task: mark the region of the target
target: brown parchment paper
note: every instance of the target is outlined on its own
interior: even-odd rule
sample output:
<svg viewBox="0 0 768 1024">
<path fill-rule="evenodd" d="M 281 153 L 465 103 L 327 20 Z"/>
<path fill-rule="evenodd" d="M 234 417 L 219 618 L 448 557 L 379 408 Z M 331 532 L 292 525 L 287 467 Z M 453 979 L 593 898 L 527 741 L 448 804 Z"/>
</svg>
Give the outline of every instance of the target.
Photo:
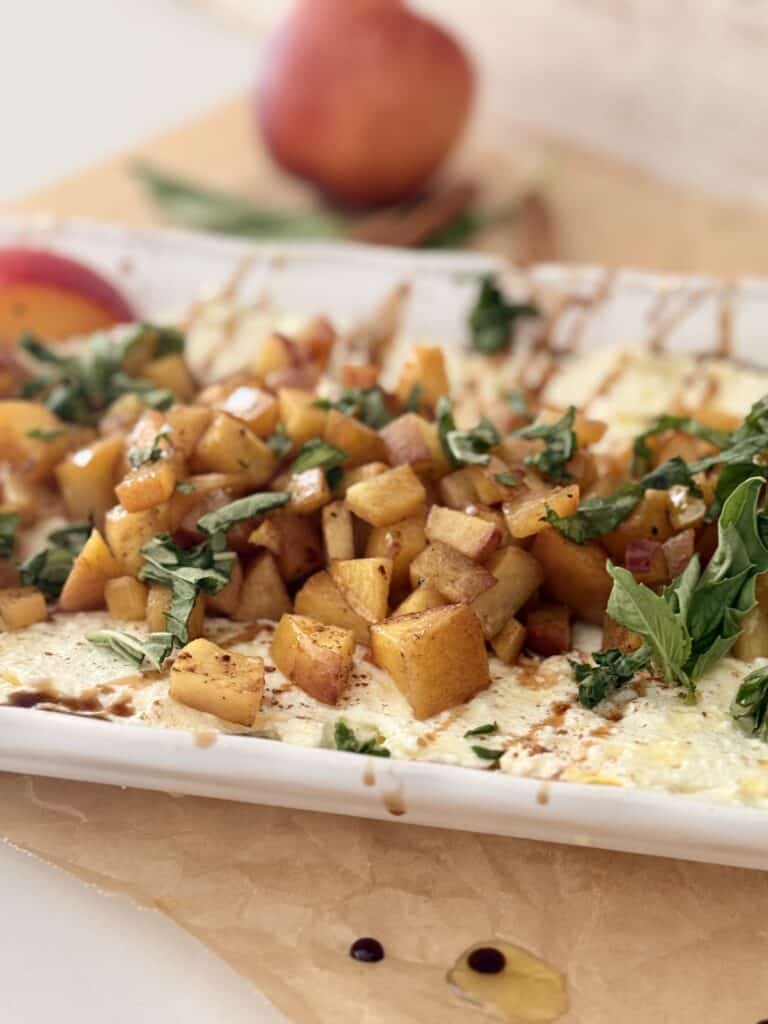
<svg viewBox="0 0 768 1024">
<path fill-rule="evenodd" d="M 473 942 L 502 936 L 551 962 L 567 975 L 572 1007 L 563 1024 L 707 1024 L 754 1024 L 768 1015 L 767 943 L 768 873 L 741 870 L 280 809 L 5 774 L 0 777 L 0 830 L 11 842 L 51 860 L 102 887 L 120 890 L 166 913 L 242 973 L 296 1024 L 339 1024 L 340 1019 L 369 1024 L 459 1024 L 488 1018 L 452 993 L 443 978 L 456 957 Z M 357 964 L 347 956 L 348 945 L 360 935 L 373 935 L 383 942 L 388 955 L 380 965 Z"/>
<path fill-rule="evenodd" d="M 296 1024 L 433 1024 L 460 1024 L 488 1018 L 450 993 L 443 977 L 458 954 L 476 940 L 503 937 L 545 958 L 568 975 L 572 1007 L 565 1024 L 753 1024 L 768 1016 L 768 874 L 747 871 L 254 806 L 12 775 L 0 775 L 0 835 L 108 889 L 117 889 L 165 912 L 251 980 Z M 557 145 L 556 172 L 548 192 L 556 215 L 561 259 L 719 273 L 768 272 L 767 215 L 750 207 L 721 204 L 657 182 L 620 165 Z M 141 148 L 141 154 L 185 173 L 277 201 L 302 201 L 303 192 L 275 171 L 253 145 L 245 101 L 237 100 Z M 83 215 L 146 224 L 154 220 L 120 158 L 70 178 L 13 205 L 19 210 Z M 345 952 L 352 940 L 366 933 L 376 935 L 387 948 L 387 960 L 376 966 L 355 964 Z M 482 163 L 483 180 L 508 181 L 515 165 L 496 151 Z M 494 248 L 515 256 L 516 245 L 501 237 Z M 509 140 L 513 158 L 520 140 Z"/>
</svg>

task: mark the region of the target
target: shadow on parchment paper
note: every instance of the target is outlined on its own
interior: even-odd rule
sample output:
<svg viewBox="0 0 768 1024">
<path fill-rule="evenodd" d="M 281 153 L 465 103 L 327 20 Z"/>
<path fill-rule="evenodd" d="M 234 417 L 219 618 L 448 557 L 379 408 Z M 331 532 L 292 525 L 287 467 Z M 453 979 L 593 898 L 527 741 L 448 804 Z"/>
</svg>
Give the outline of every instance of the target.
<svg viewBox="0 0 768 1024">
<path fill-rule="evenodd" d="M 709 1024 L 753 1024 L 768 1015 L 768 973 L 765 969 L 768 896 L 767 873 L 220 801 L 6 774 L 0 776 L 0 833 L 11 842 L 53 861 L 105 889 L 118 890 L 163 911 L 243 974 L 296 1024 L 335 1024 L 353 1014 L 357 1024 L 463 1024 L 490 1019 L 449 991 L 444 974 L 464 948 L 495 935 L 531 950 L 567 975 L 572 1009 L 562 1024 Z M 387 958 L 376 966 L 356 963 L 346 954 L 351 941 L 362 935 L 376 935 L 387 949 Z"/>
</svg>

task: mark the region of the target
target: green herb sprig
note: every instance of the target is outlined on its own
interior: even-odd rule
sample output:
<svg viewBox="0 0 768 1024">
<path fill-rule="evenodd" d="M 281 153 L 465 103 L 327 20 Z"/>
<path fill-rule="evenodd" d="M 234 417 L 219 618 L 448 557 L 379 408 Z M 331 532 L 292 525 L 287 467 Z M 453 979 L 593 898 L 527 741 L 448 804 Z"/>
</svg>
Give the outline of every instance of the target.
<svg viewBox="0 0 768 1024">
<path fill-rule="evenodd" d="M 333 409 L 339 412 L 356 418 L 374 430 L 380 429 L 392 421 L 394 417 L 388 406 L 386 394 L 380 386 L 374 386 L 367 389 L 344 389 L 337 401 L 325 398 L 317 399 L 312 403 L 314 407 L 329 410 Z"/>
<path fill-rule="evenodd" d="M 768 665 L 755 670 L 747 675 L 740 685 L 731 706 L 731 715 L 748 734 L 768 742 Z"/>
<path fill-rule="evenodd" d="M 127 632 L 109 629 L 105 629 L 89 634 L 87 640 L 97 646 L 104 647 L 117 657 L 134 665 L 140 667 L 147 663 L 155 669 L 160 669 L 172 652 L 176 639 L 171 632 L 155 632 L 142 639 Z"/>
<path fill-rule="evenodd" d="M 603 700 L 612 695 L 623 686 L 632 681 L 638 672 L 647 668 L 650 662 L 650 650 L 643 646 L 637 650 L 629 653 L 616 648 L 595 652 L 592 657 L 592 664 L 569 660 L 575 679 L 579 683 L 578 698 L 580 704 L 585 708 L 592 709 Z"/>
<path fill-rule="evenodd" d="M 566 466 L 577 450 L 577 438 L 573 427 L 575 415 L 575 407 L 570 407 L 560 420 L 552 424 L 542 423 L 528 426 L 514 432 L 512 436 L 527 440 L 543 440 L 544 449 L 526 457 L 526 463 L 535 467 L 543 474 L 555 482 L 564 482 L 570 480 L 572 476 L 566 471 Z"/>
<path fill-rule="evenodd" d="M 40 400 L 63 421 L 90 425 L 94 425 L 108 406 L 121 395 L 129 393 L 139 394 L 145 404 L 153 408 L 166 409 L 175 400 L 172 392 L 140 377 L 131 376 L 124 367 L 130 362 L 146 362 L 159 356 L 178 352 L 183 346 L 183 336 L 174 329 L 142 324 L 120 342 L 104 334 L 94 336 L 83 355 L 61 355 L 28 334 L 20 340 L 21 350 L 47 370 L 25 381 L 21 396 Z"/>
<path fill-rule="evenodd" d="M 436 412 L 438 435 L 443 451 L 451 465 L 458 466 L 470 464 L 487 465 L 490 460 L 490 450 L 499 443 L 501 439 L 496 429 L 490 421 L 484 418 L 471 430 L 459 430 L 456 426 L 449 396 L 441 396 L 437 403 Z"/>
<path fill-rule="evenodd" d="M 75 523 L 61 529 L 51 532 L 48 536 L 48 545 L 21 563 L 19 569 L 21 580 L 25 585 L 33 586 L 42 591 L 48 600 L 57 600 L 69 575 L 77 555 L 86 543 L 92 528 L 90 523 Z"/>
<path fill-rule="evenodd" d="M 365 740 L 359 739 L 352 728 L 341 718 L 335 722 L 333 734 L 334 744 L 336 750 L 354 753 L 387 758 L 391 756 L 390 750 L 383 746 L 384 737 L 377 733 L 373 736 Z"/>
<path fill-rule="evenodd" d="M 494 275 L 486 275 L 481 279 L 479 293 L 470 314 L 469 321 L 472 347 L 477 351 L 486 354 L 497 354 L 505 351 L 511 346 L 517 324 L 521 319 L 539 316 L 539 310 L 534 304 L 527 302 L 511 302 L 506 299 Z"/>
<path fill-rule="evenodd" d="M 20 515 L 15 512 L 0 512 L 0 558 L 10 558 L 14 551 L 16 532 L 20 522 Z"/>
</svg>

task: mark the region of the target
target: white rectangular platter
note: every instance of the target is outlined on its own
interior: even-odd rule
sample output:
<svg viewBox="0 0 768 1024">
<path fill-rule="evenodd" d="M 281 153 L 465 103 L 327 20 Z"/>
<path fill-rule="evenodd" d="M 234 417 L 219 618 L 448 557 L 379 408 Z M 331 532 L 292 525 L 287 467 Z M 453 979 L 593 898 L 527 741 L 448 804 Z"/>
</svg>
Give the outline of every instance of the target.
<svg viewBox="0 0 768 1024">
<path fill-rule="evenodd" d="M 753 809 L 716 806 L 697 799 L 655 792 L 534 780 L 443 765 L 355 757 L 329 750 L 297 747 L 261 739 L 224 736 L 203 749 L 188 732 L 85 720 L 73 716 L 0 708 L 0 770 L 140 787 L 389 820 L 760 868 L 768 868 L 768 813 Z M 150 318 L 184 310 L 204 291 L 224 285 L 247 260 L 240 291 L 248 299 L 268 294 L 276 307 L 300 314 L 328 313 L 347 323 L 365 316 L 397 285 L 407 281 L 412 291 L 401 333 L 414 339 L 432 338 L 450 346 L 464 342 L 466 314 L 475 292 L 477 273 L 498 267 L 492 258 L 470 254 L 401 252 L 348 246 L 254 244 L 172 231 L 139 231 L 78 221 L 0 218 L 0 243 L 53 247 L 102 269 L 133 299 L 142 316 Z M 576 324 L 580 346 L 650 341 L 663 330 L 670 349 L 716 350 L 726 312 L 733 353 L 756 362 L 768 362 L 762 343 L 768 318 L 768 286 L 759 280 L 729 284 L 626 272 L 609 276 L 598 268 L 548 267 L 535 268 L 533 279 L 575 297 L 570 324 L 565 317 L 562 331 L 572 336 Z"/>
</svg>

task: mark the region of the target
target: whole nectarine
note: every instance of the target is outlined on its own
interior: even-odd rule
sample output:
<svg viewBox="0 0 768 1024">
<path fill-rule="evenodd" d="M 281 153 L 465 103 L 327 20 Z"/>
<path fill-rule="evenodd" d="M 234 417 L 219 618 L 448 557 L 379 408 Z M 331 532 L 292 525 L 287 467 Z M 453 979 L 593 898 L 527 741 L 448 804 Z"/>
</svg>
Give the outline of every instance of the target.
<svg viewBox="0 0 768 1024">
<path fill-rule="evenodd" d="M 344 202 L 372 204 L 397 201 L 416 192 L 438 168 L 460 136 L 471 107 L 474 85 L 471 63 L 458 42 L 441 27 L 409 10 L 401 0 L 300 0 L 267 47 L 261 80 L 255 100 L 256 116 L 266 143 L 278 163 Z"/>
<path fill-rule="evenodd" d="M 119 323 L 136 319 L 133 308 L 114 286 L 102 276 L 81 262 L 47 250 L 17 247 L 0 249 L 0 345 L 14 344 L 23 333 L 31 332 L 44 339 L 59 339 L 92 332 Z"/>
</svg>

